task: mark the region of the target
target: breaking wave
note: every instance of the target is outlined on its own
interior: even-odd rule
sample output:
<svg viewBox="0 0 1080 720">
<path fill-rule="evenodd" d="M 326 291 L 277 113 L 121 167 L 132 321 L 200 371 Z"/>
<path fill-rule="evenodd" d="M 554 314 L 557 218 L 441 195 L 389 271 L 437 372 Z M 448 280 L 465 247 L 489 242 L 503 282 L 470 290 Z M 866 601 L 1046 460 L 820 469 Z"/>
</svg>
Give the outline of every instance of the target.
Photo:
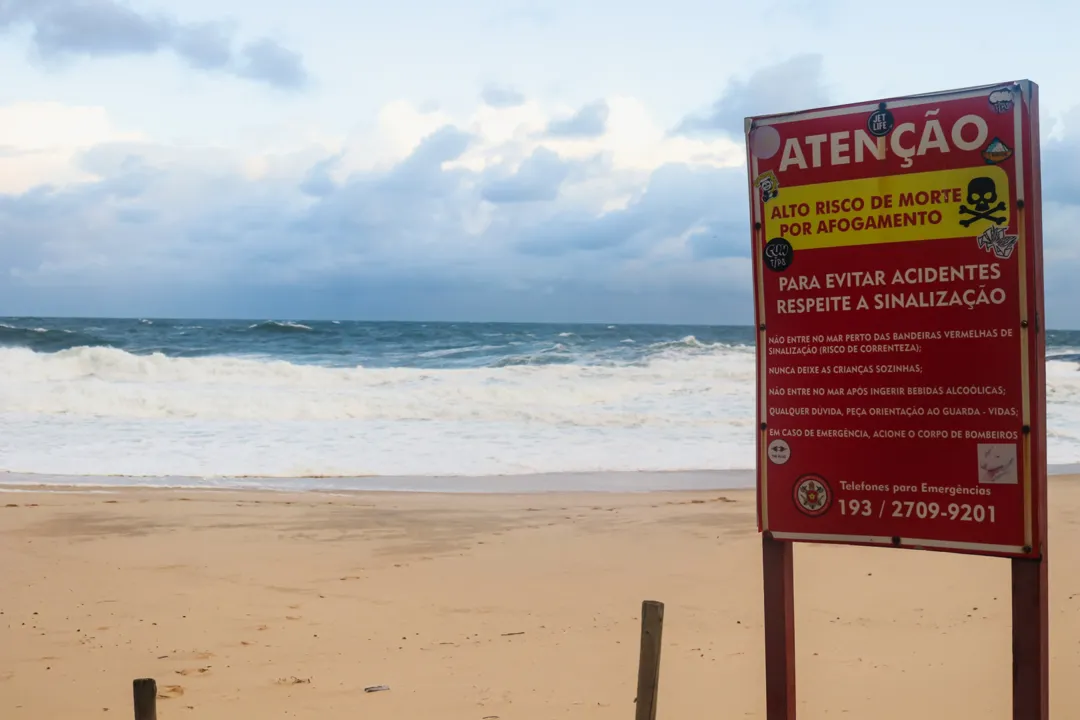
<svg viewBox="0 0 1080 720">
<path fill-rule="evenodd" d="M 288 321 L 265 321 L 263 322 L 255 323 L 248 326 L 248 330 L 268 332 L 313 332 L 315 328 L 301 323 Z"/>
<path fill-rule="evenodd" d="M 511 475 L 526 473 L 753 468 L 755 356 L 750 328 L 662 328 L 646 326 L 529 326 L 193 321 L 54 321 L 20 318 L 0 323 L 0 472 L 95 476 L 304 477 Z M 1051 463 L 1080 461 L 1080 344 L 1072 337 L 1051 347 L 1046 370 Z"/>
</svg>

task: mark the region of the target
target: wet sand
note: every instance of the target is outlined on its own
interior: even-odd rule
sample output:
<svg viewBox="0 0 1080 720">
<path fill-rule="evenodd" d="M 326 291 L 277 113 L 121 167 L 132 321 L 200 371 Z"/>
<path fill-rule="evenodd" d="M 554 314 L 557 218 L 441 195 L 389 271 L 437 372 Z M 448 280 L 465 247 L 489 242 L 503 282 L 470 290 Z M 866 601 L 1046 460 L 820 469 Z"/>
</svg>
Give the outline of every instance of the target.
<svg viewBox="0 0 1080 720">
<path fill-rule="evenodd" d="M 666 602 L 659 718 L 761 718 L 764 712 L 760 552 L 751 491 L 731 490 L 625 494 L 587 493 L 508 495 L 369 493 L 345 494 L 125 489 L 107 492 L 0 492 L 0 714 L 5 720 L 131 717 L 131 679 L 154 676 L 160 685 L 159 717 L 209 720 L 244 717 L 545 720 L 558 717 L 612 719 L 632 717 L 641 600 Z M 1009 718 L 1010 681 L 1009 562 L 928 552 L 801 545 L 796 548 L 796 573 L 800 719 Z M 1080 477 L 1058 477 L 1050 485 L 1052 713 L 1080 717 L 1080 552 Z M 389 685 L 386 692 L 363 693 L 373 685 Z"/>
</svg>

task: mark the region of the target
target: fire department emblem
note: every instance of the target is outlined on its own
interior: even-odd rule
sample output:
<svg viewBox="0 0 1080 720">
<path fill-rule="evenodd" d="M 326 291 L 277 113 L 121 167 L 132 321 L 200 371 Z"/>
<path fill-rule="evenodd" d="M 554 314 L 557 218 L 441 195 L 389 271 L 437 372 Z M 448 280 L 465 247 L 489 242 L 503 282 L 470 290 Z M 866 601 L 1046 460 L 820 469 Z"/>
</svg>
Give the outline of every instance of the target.
<svg viewBox="0 0 1080 720">
<path fill-rule="evenodd" d="M 794 487 L 794 500 L 796 505 L 801 512 L 811 517 L 817 517 L 824 514 L 831 506 L 833 496 L 830 488 L 826 480 L 817 474 L 810 474 L 800 477 Z"/>
</svg>

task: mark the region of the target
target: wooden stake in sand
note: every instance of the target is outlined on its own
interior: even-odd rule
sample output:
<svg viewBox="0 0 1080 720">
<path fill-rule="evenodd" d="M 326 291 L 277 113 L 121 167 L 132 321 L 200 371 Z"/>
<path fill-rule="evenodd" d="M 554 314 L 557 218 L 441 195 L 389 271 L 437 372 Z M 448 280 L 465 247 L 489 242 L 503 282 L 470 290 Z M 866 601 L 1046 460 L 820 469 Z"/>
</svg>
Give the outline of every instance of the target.
<svg viewBox="0 0 1080 720">
<path fill-rule="evenodd" d="M 642 607 L 641 638 L 635 720 L 655 720 L 656 716 L 660 662 L 664 607 L 663 603 L 656 601 L 644 601 Z"/>
<path fill-rule="evenodd" d="M 155 680 L 150 678 L 134 679 L 133 684 L 134 716 L 135 720 L 157 720 L 156 707 L 157 688 Z"/>
</svg>

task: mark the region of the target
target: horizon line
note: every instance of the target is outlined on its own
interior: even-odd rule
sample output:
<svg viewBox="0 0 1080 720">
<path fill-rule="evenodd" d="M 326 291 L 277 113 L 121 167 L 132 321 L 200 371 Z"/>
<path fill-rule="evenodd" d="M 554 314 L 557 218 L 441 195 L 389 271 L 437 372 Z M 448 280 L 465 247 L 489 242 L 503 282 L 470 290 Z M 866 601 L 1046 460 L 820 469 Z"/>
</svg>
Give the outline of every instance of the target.
<svg viewBox="0 0 1080 720">
<path fill-rule="evenodd" d="M 272 322 L 323 323 L 422 324 L 458 325 L 463 324 L 490 325 L 577 325 L 581 326 L 624 325 L 663 327 L 696 327 L 753 329 L 753 323 L 739 324 L 719 323 L 615 321 L 547 321 L 471 320 L 410 320 L 378 319 L 322 318 L 278 317 L 223 317 L 167 316 L 61 315 L 0 315 L 0 320 L 76 320 L 191 321 L 234 322 Z M 1080 328 L 1045 328 L 1044 333 L 1061 332 L 1080 332 Z"/>
</svg>

